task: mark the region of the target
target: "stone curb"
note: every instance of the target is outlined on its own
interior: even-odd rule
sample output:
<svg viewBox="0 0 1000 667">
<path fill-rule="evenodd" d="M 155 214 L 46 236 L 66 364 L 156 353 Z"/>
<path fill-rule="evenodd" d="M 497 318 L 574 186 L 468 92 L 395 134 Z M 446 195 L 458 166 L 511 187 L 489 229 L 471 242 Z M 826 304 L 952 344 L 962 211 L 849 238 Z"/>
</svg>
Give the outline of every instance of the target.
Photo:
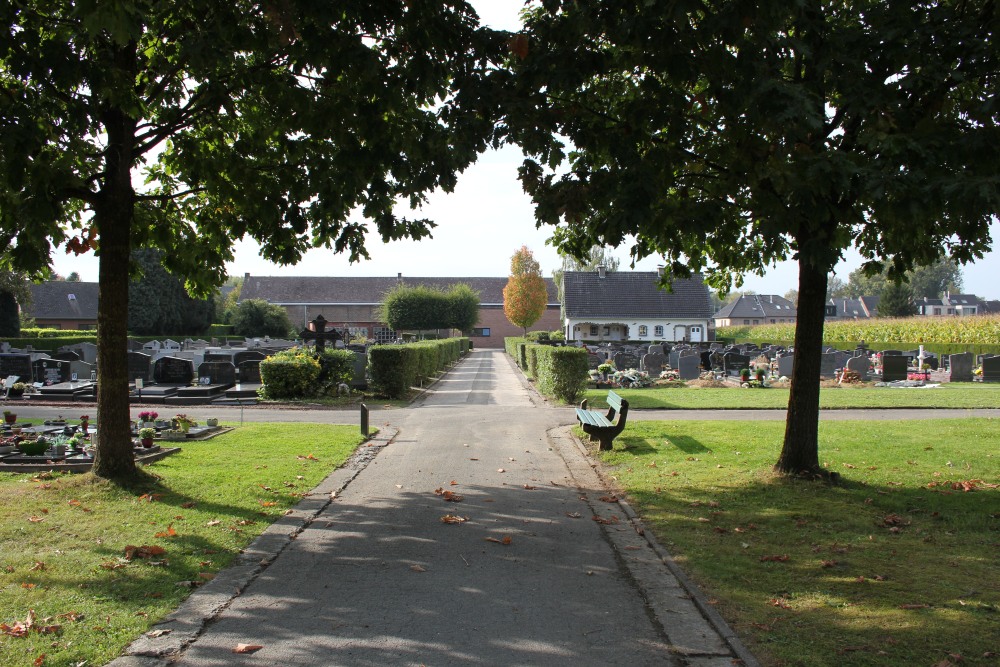
<svg viewBox="0 0 1000 667">
<path fill-rule="evenodd" d="M 203 632 L 206 626 L 255 580 L 302 531 L 306 529 L 361 472 L 373 458 L 368 448 L 384 448 L 397 436 L 398 429 L 385 425 L 377 434 L 361 445 L 349 459 L 325 478 L 293 507 L 288 514 L 280 518 L 263 531 L 236 559 L 233 565 L 217 574 L 213 579 L 197 589 L 175 610 L 126 647 L 122 656 L 108 663 L 108 667 L 165 667 Z"/>
</svg>

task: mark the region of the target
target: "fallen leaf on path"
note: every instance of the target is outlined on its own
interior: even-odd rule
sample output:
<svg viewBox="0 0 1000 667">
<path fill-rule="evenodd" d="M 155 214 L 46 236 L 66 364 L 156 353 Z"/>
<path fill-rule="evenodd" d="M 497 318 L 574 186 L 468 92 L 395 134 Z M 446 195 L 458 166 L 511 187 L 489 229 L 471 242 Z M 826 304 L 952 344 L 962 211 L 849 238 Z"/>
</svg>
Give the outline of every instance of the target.
<svg viewBox="0 0 1000 667">
<path fill-rule="evenodd" d="M 500 539 L 493 537 L 489 537 L 485 538 L 485 541 L 500 544 L 506 545 L 510 545 L 512 541 L 512 536 L 504 536 Z"/>
<path fill-rule="evenodd" d="M 524 489 L 529 490 L 536 490 L 537 487 L 531 485 L 525 484 L 523 486 Z"/>
<path fill-rule="evenodd" d="M 773 606 L 785 609 L 791 609 L 790 605 L 784 600 L 779 598 L 775 598 L 770 600 L 770 604 Z"/>
<path fill-rule="evenodd" d="M 451 491 L 444 490 L 444 489 L 440 487 L 434 491 L 435 494 L 441 496 L 443 500 L 450 502 L 461 502 L 464 498 L 464 497 Z"/>
<path fill-rule="evenodd" d="M 415 572 L 425 572 L 428 570 L 422 566 L 418 564 L 410 565 L 410 569 Z"/>
<path fill-rule="evenodd" d="M 466 522 L 468 519 L 468 517 L 463 517 L 455 515 L 448 514 L 441 517 L 440 522 L 448 524 L 460 524 Z"/>
<path fill-rule="evenodd" d="M 38 523 L 44 521 L 44 517 L 39 517 L 35 515 L 31 515 L 28 520 L 33 523 Z"/>
<path fill-rule="evenodd" d="M 240 643 L 234 648 L 232 650 L 233 653 L 244 654 L 250 654 L 260 650 L 265 647 L 263 645 L 247 644 Z"/>
<path fill-rule="evenodd" d="M 132 545 L 127 545 L 124 550 L 125 555 L 125 559 L 130 561 L 136 558 L 150 558 L 154 556 L 162 555 L 167 552 L 163 547 L 156 545 L 149 546 L 149 545 L 136 546 Z"/>
<path fill-rule="evenodd" d="M 609 518 L 605 518 L 595 515 L 592 518 L 594 521 L 604 525 L 610 525 L 619 523 L 619 518 L 616 516 L 612 516 Z"/>
<path fill-rule="evenodd" d="M 498 473 L 502 473 L 506 472 L 505 469 L 501 468 L 500 467 L 497 471 Z"/>
<path fill-rule="evenodd" d="M 613 495 L 600 496 L 599 500 L 603 502 L 612 503 L 617 502 L 618 498 Z"/>
<path fill-rule="evenodd" d="M 34 565 L 28 569 L 31 571 L 42 571 L 46 569 L 44 562 L 39 561 L 35 561 Z"/>
<path fill-rule="evenodd" d="M 581 513 L 577 512 L 565 512 L 566 516 L 570 518 L 581 518 Z"/>
<path fill-rule="evenodd" d="M 210 521 L 206 523 L 206 526 L 210 527 L 215 526 L 221 524 L 221 520 L 216 519 Z"/>
<path fill-rule="evenodd" d="M 453 480 L 451 480 L 450 483 L 450 485 L 454 486 L 459 484 L 457 481 Z"/>
<path fill-rule="evenodd" d="M 169 634 L 173 631 L 169 629 L 157 629 L 159 630 L 154 630 L 146 633 L 146 635 L 152 638 L 157 638 Z"/>
</svg>

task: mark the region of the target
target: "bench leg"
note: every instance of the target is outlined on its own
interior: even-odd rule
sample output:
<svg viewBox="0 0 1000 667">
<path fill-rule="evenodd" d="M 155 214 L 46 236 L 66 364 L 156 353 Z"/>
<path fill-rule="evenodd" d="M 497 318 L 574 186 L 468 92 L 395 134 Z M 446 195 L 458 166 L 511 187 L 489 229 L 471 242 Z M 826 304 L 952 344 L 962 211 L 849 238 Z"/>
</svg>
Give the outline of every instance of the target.
<svg viewBox="0 0 1000 667">
<path fill-rule="evenodd" d="M 612 436 L 600 437 L 600 445 L 599 449 L 603 451 L 609 451 L 613 449 L 612 443 L 615 436 L 611 435 Z"/>
</svg>

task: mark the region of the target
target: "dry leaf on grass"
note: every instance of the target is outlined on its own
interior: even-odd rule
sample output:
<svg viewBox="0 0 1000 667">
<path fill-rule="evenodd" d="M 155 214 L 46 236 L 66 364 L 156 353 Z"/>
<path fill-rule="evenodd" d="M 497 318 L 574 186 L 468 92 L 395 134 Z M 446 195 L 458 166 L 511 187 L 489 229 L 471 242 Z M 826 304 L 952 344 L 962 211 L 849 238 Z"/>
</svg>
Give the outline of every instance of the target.
<svg viewBox="0 0 1000 667">
<path fill-rule="evenodd" d="M 126 560 L 130 561 L 136 558 L 148 558 L 165 554 L 166 550 L 162 547 L 157 545 L 143 545 L 141 546 L 127 545 L 124 550 L 124 556 Z"/>
<path fill-rule="evenodd" d="M 766 555 L 760 557 L 760 562 L 786 562 L 791 558 L 787 555 Z"/>
<path fill-rule="evenodd" d="M 157 538 L 163 538 L 174 537 L 178 534 L 174 528 L 173 530 L 172 524 L 169 524 L 166 531 L 158 532 L 153 536 Z"/>
</svg>

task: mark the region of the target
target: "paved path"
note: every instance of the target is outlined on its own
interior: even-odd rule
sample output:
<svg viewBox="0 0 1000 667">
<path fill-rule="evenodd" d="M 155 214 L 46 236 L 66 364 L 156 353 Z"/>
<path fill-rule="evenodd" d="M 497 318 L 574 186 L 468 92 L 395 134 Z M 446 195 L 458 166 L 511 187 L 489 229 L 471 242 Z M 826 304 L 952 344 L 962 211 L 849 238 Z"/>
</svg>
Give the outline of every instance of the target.
<svg viewBox="0 0 1000 667">
<path fill-rule="evenodd" d="M 252 546 L 241 562 L 195 593 L 161 628 L 172 632 L 157 638 L 142 637 L 116 665 L 409 665 L 730 665 L 735 654 L 723 622 L 707 610 L 715 626 L 698 610 L 708 606 L 683 587 L 656 544 L 648 542 L 630 521 L 630 508 L 598 500 L 606 492 L 578 446 L 560 426 L 573 416 L 567 409 L 547 410 L 499 351 L 476 351 L 454 368 L 411 409 L 390 412 L 397 435 L 361 471 L 339 470 L 300 508 L 301 517 L 287 517 Z M 231 650 L 240 643 L 264 646 L 252 655 L 236 655 Z M 462 502 L 445 502 L 438 489 L 463 495 Z M 446 513 L 464 518 L 461 524 L 441 523 Z"/>
</svg>

